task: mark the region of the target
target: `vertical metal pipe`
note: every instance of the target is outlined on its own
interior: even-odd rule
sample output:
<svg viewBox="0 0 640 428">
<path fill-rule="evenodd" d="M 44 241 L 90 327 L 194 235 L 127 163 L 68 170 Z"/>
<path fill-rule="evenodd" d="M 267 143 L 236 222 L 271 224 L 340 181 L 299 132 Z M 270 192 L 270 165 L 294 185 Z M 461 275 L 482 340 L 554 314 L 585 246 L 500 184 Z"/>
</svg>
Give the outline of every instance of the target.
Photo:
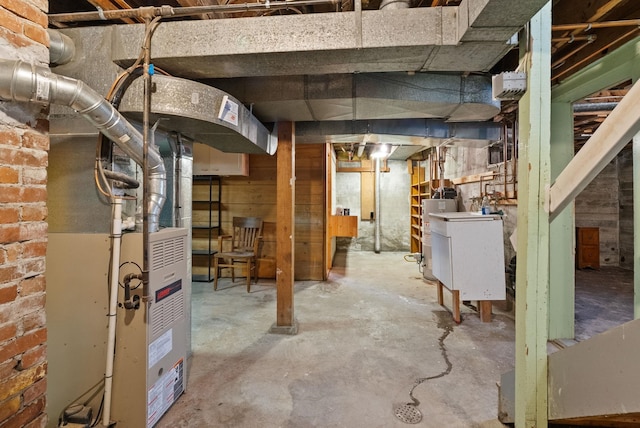
<svg viewBox="0 0 640 428">
<path fill-rule="evenodd" d="M 149 212 L 147 206 L 149 198 L 149 167 L 148 163 L 149 143 L 149 130 L 151 99 L 151 83 L 150 64 L 151 22 L 149 18 L 145 18 L 145 23 L 146 35 L 143 47 L 144 54 L 143 71 L 143 76 L 144 88 L 143 95 L 144 99 L 143 108 L 143 160 L 142 164 L 143 174 L 143 291 L 142 302 L 148 302 L 149 298 L 149 264 L 148 260 L 149 250 Z"/>
<path fill-rule="evenodd" d="M 375 161 L 375 189 L 374 193 L 375 205 L 375 222 L 374 245 L 374 252 L 379 254 L 381 250 L 380 237 L 380 182 L 381 158 L 376 156 Z"/>
</svg>

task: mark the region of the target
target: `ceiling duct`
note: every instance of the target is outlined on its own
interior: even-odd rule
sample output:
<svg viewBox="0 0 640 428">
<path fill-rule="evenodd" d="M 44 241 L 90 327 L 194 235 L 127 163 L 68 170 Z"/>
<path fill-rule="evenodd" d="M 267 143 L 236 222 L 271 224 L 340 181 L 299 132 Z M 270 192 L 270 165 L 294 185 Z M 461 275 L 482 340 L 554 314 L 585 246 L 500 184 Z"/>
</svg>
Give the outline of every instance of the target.
<svg viewBox="0 0 640 428">
<path fill-rule="evenodd" d="M 277 147 L 277 138 L 247 109 L 235 98 L 220 90 L 204 84 L 184 79 L 161 75 L 154 75 L 153 80 L 155 90 L 151 98 L 151 107 L 150 122 L 160 121 L 158 127 L 167 131 L 177 132 L 196 141 L 210 146 L 224 152 L 274 154 Z M 119 110 L 123 115 L 136 120 L 142 120 L 143 106 L 143 82 L 139 79 L 132 84 L 123 97 Z"/>
<path fill-rule="evenodd" d="M 418 118 L 441 119 L 457 122 L 484 121 L 493 118 L 500 110 L 500 103 L 491 97 L 491 77 L 483 74 L 468 75 L 437 73 L 362 73 L 349 75 L 344 74 L 292 76 L 280 76 L 230 79 L 210 79 L 207 83 L 230 93 L 248 105 L 252 105 L 254 114 L 266 123 L 287 120 L 298 122 L 305 121 L 326 121 Z"/>
</svg>

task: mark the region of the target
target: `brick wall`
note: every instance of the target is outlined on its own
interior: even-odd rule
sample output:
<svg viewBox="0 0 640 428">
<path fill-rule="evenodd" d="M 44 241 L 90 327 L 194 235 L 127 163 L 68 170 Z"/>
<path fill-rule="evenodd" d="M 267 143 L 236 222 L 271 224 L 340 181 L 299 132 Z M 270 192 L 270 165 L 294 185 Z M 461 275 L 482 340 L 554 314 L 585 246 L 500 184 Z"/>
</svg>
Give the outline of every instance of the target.
<svg viewBox="0 0 640 428">
<path fill-rule="evenodd" d="M 45 255 L 47 243 L 47 210 L 46 201 L 47 165 L 49 144 L 47 110 L 40 106 L 0 102 L 0 427 L 44 427 L 47 421 L 45 411 L 46 373 L 45 268 Z M 5 59 L 20 59 L 31 63 L 48 64 L 48 36 L 46 32 L 48 0 L 17 1 L 13 0 L 0 0 L 0 56 Z"/>
</svg>

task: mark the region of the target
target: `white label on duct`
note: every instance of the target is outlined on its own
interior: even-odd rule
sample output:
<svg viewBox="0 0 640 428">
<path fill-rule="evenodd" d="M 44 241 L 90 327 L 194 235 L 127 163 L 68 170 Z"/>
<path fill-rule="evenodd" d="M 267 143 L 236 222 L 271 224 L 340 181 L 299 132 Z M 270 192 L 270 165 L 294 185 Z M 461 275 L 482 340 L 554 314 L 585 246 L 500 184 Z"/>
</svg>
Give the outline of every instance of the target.
<svg viewBox="0 0 640 428">
<path fill-rule="evenodd" d="M 155 340 L 149 345 L 148 352 L 148 365 L 149 369 L 155 365 L 158 362 L 172 350 L 172 328 L 167 331 Z"/>
<path fill-rule="evenodd" d="M 47 100 L 49 99 L 49 79 L 45 79 L 37 78 L 36 81 L 37 81 L 36 94 L 36 98 L 38 101 Z"/>
<path fill-rule="evenodd" d="M 238 116 L 239 108 L 238 104 L 228 99 L 227 94 L 223 97 L 218 117 L 221 120 L 230 123 L 238 127 Z"/>
<path fill-rule="evenodd" d="M 195 105 L 199 104 L 199 93 L 195 92 L 193 92 L 191 96 L 191 103 Z"/>
</svg>

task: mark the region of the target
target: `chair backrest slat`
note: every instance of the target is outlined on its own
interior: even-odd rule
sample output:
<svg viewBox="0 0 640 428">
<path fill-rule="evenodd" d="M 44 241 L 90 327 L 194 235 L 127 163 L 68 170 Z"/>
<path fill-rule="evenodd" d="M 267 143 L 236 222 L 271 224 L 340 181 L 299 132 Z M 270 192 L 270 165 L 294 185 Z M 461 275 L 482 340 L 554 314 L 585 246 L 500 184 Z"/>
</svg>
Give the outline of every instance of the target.
<svg viewBox="0 0 640 428">
<path fill-rule="evenodd" d="M 253 217 L 233 217 L 233 249 L 237 251 L 253 251 L 256 239 L 261 237 L 263 222 L 261 218 Z"/>
</svg>

